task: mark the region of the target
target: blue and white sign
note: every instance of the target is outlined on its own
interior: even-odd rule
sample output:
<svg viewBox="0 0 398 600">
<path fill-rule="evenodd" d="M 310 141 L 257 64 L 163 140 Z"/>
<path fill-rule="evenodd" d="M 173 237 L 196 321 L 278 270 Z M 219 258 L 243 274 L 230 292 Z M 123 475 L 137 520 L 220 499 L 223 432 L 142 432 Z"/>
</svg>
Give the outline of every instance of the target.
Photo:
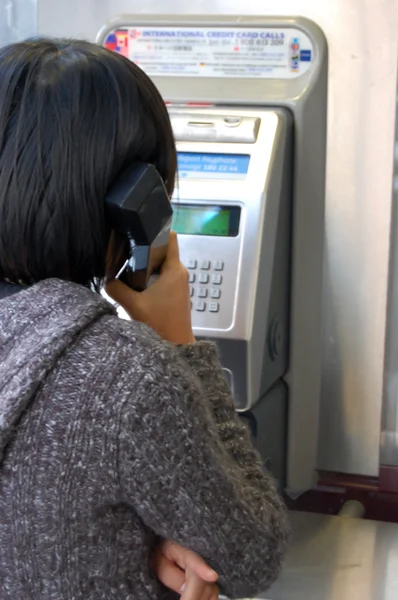
<svg viewBox="0 0 398 600">
<path fill-rule="evenodd" d="M 150 76 L 238 78 L 265 79 L 289 79 L 301 76 L 312 67 L 314 52 L 313 43 L 307 34 L 297 28 L 230 27 L 130 27 L 126 26 L 109 33 L 105 45 L 129 58 Z"/>
<path fill-rule="evenodd" d="M 250 160 L 250 155 L 215 154 L 209 153 L 200 153 L 178 152 L 178 175 L 180 179 L 228 179 L 243 180 L 247 176 Z"/>
</svg>

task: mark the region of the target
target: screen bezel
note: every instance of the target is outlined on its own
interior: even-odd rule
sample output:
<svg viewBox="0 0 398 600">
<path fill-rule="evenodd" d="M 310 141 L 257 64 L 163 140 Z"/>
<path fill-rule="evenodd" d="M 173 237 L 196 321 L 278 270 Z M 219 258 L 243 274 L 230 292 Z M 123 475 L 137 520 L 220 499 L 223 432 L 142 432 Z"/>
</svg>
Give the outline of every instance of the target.
<svg viewBox="0 0 398 600">
<path fill-rule="evenodd" d="M 217 238 L 233 238 L 239 236 L 241 216 L 241 207 L 236 205 L 229 205 L 216 203 L 212 204 L 196 202 L 195 203 L 179 202 L 172 202 L 173 213 L 177 212 L 179 208 L 186 209 L 203 209 L 204 211 L 209 210 L 220 210 L 218 211 L 226 210 L 230 212 L 230 218 L 228 232 L 226 235 L 220 235 L 208 233 L 194 232 L 179 232 L 175 230 L 172 222 L 172 229 L 179 235 L 187 235 Z"/>
</svg>

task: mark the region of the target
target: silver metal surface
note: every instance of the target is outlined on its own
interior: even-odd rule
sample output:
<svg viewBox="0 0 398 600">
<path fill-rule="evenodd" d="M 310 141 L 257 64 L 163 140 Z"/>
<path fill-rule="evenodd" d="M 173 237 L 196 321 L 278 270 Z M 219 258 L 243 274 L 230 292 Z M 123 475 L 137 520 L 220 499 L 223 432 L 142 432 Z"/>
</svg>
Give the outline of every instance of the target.
<svg viewBox="0 0 398 600">
<path fill-rule="evenodd" d="M 15 42 L 25 38 L 34 36 L 37 31 L 37 0 L 0 0 L 0 46 Z"/>
<path fill-rule="evenodd" d="M 191 259 L 198 261 L 202 259 L 219 260 L 224 263 L 222 288 L 222 300 L 219 313 L 213 315 L 207 312 L 199 313 L 193 311 L 192 316 L 194 331 L 197 336 L 208 336 L 215 333 L 219 337 L 247 340 L 251 338 L 253 325 L 252 317 L 255 307 L 257 288 L 257 263 L 259 259 L 264 216 L 267 203 L 263 197 L 275 149 L 279 119 L 278 114 L 273 111 L 227 110 L 200 109 L 198 113 L 204 118 L 209 110 L 211 115 L 226 116 L 237 114 L 261 119 L 261 125 L 256 145 L 225 143 L 220 144 L 211 142 L 199 146 L 194 142 L 181 142 L 177 136 L 177 151 L 192 153 L 200 151 L 214 153 L 245 155 L 251 153 L 247 177 L 240 180 L 231 179 L 219 180 L 188 180 L 180 179 L 176 192 L 177 206 L 179 201 L 183 203 L 237 206 L 241 207 L 241 218 L 240 235 L 233 237 L 215 237 L 209 240 L 208 236 L 188 235 L 181 236 L 179 242 L 181 255 L 186 264 Z M 171 112 L 172 116 L 185 113 L 182 108 Z M 271 275 L 272 263 L 267 266 Z M 251 268 L 242 267 L 249 264 Z"/>
<path fill-rule="evenodd" d="M 243 117 L 234 115 L 228 116 L 214 114 L 210 109 L 206 114 L 199 118 L 197 113 L 175 113 L 170 115 L 174 135 L 177 141 L 181 141 L 196 142 L 200 141 L 209 142 L 214 142 L 254 144 L 257 139 L 258 131 L 260 124 L 260 119 L 253 117 Z"/>
<path fill-rule="evenodd" d="M 387 523 L 303 513 L 292 513 L 291 517 L 294 535 L 290 551 L 280 579 L 270 591 L 260 597 L 270 600 L 396 600 L 398 596 L 398 525 Z"/>
<path fill-rule="evenodd" d="M 229 237 L 190 235 L 179 235 L 180 255 L 184 264 L 198 266 L 190 271 L 197 279 L 191 283 L 194 288 L 192 322 L 195 336 L 211 338 L 218 342 L 222 339 L 242 342 L 242 353 L 233 352 L 235 358 L 232 364 L 224 354 L 223 365 L 232 371 L 237 409 L 244 410 L 251 408 L 266 390 L 262 389 L 264 382 L 263 372 L 267 353 L 267 326 L 272 308 L 274 258 L 278 226 L 277 217 L 285 200 L 273 188 L 281 181 L 282 157 L 286 143 L 290 145 L 291 135 L 287 124 L 292 120 L 289 113 L 275 110 L 201 108 L 192 113 L 196 122 L 227 118 L 238 115 L 248 122 L 261 121 L 256 143 L 225 143 L 221 140 L 193 142 L 180 141 L 176 131 L 177 151 L 187 153 L 201 152 L 251 156 L 247 175 L 241 179 L 228 178 L 214 180 L 211 175 L 203 179 L 189 179 L 179 178 L 176 194 L 176 211 L 179 203 L 190 205 L 237 207 L 241 209 L 239 235 Z M 203 260 L 213 263 L 217 260 L 224 266 L 220 275 L 222 282 L 217 287 L 221 293 L 221 298 L 217 301 L 219 309 L 216 313 L 202 308 L 209 300 L 199 301 L 201 310 L 197 310 L 197 298 L 200 287 L 200 275 L 209 276 L 201 271 L 200 264 Z M 172 121 L 186 113 L 181 107 L 170 111 Z M 241 134 L 235 129 L 238 140 Z M 289 240 L 285 240 L 285 245 L 289 247 Z"/>
<path fill-rule="evenodd" d="M 398 466 L 398 205 L 398 93 L 397 95 L 395 134 L 394 170 L 393 195 L 392 224 L 391 249 L 389 294 L 389 298 L 387 318 L 388 322 L 387 335 L 383 412 L 381 442 L 381 464 L 386 465 Z"/>
<path fill-rule="evenodd" d="M 396 0 L 324 0 L 249 0 L 243 4 L 240 0 L 198 0 L 194 4 L 181 0 L 119 0 L 72 0 L 60 3 L 53 0 L 39 0 L 39 32 L 52 35 L 81 36 L 94 40 L 100 28 L 111 18 L 123 13 L 224 14 L 271 15 L 301 15 L 314 20 L 325 32 L 329 47 L 329 95 L 326 221 L 327 234 L 326 255 L 322 406 L 318 464 L 320 468 L 371 475 L 378 474 L 387 292 L 391 200 L 393 129 L 395 103 L 398 32 L 398 4 Z"/>
</svg>

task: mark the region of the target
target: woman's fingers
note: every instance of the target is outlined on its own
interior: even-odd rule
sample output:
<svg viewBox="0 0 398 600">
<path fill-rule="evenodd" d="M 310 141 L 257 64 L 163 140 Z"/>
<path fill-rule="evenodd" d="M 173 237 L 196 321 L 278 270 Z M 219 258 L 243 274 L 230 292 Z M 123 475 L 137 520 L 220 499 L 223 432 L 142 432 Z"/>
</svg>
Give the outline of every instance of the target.
<svg viewBox="0 0 398 600">
<path fill-rule="evenodd" d="M 168 246 L 167 253 L 166 257 L 161 269 L 163 271 L 170 267 L 174 267 L 180 263 L 180 259 L 178 241 L 176 233 L 171 230 L 170 234 Z"/>
<path fill-rule="evenodd" d="M 200 556 L 193 552 L 189 551 L 185 557 L 185 564 L 186 568 L 195 573 L 198 577 L 207 582 L 214 583 L 218 580 L 218 575 Z"/>
<path fill-rule="evenodd" d="M 195 573 L 202 579 L 209 582 L 216 582 L 218 579 L 218 574 L 207 564 L 205 560 L 197 554 L 174 542 L 168 541 L 163 543 L 162 551 L 168 559 L 178 564 L 184 571 L 188 569 Z"/>
<path fill-rule="evenodd" d="M 155 558 L 153 568 L 159 581 L 166 587 L 180 594 L 181 590 L 185 583 L 185 573 L 173 561 L 168 559 L 162 553 L 158 553 Z"/>
<path fill-rule="evenodd" d="M 185 575 L 186 582 L 181 596 L 181 600 L 211 600 L 213 597 L 218 598 L 218 588 L 215 583 L 211 583 L 204 581 L 193 572 L 187 569 Z"/>
</svg>

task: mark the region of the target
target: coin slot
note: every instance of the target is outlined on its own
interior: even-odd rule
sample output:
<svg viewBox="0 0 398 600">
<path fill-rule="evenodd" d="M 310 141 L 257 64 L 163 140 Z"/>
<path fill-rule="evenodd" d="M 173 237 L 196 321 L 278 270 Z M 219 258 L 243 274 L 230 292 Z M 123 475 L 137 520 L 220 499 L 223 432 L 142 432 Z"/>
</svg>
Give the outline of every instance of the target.
<svg viewBox="0 0 398 600">
<path fill-rule="evenodd" d="M 214 127 L 215 125 L 215 123 L 214 122 L 194 121 L 189 121 L 188 124 L 188 126 L 195 127 L 201 127 L 205 128 Z"/>
</svg>

